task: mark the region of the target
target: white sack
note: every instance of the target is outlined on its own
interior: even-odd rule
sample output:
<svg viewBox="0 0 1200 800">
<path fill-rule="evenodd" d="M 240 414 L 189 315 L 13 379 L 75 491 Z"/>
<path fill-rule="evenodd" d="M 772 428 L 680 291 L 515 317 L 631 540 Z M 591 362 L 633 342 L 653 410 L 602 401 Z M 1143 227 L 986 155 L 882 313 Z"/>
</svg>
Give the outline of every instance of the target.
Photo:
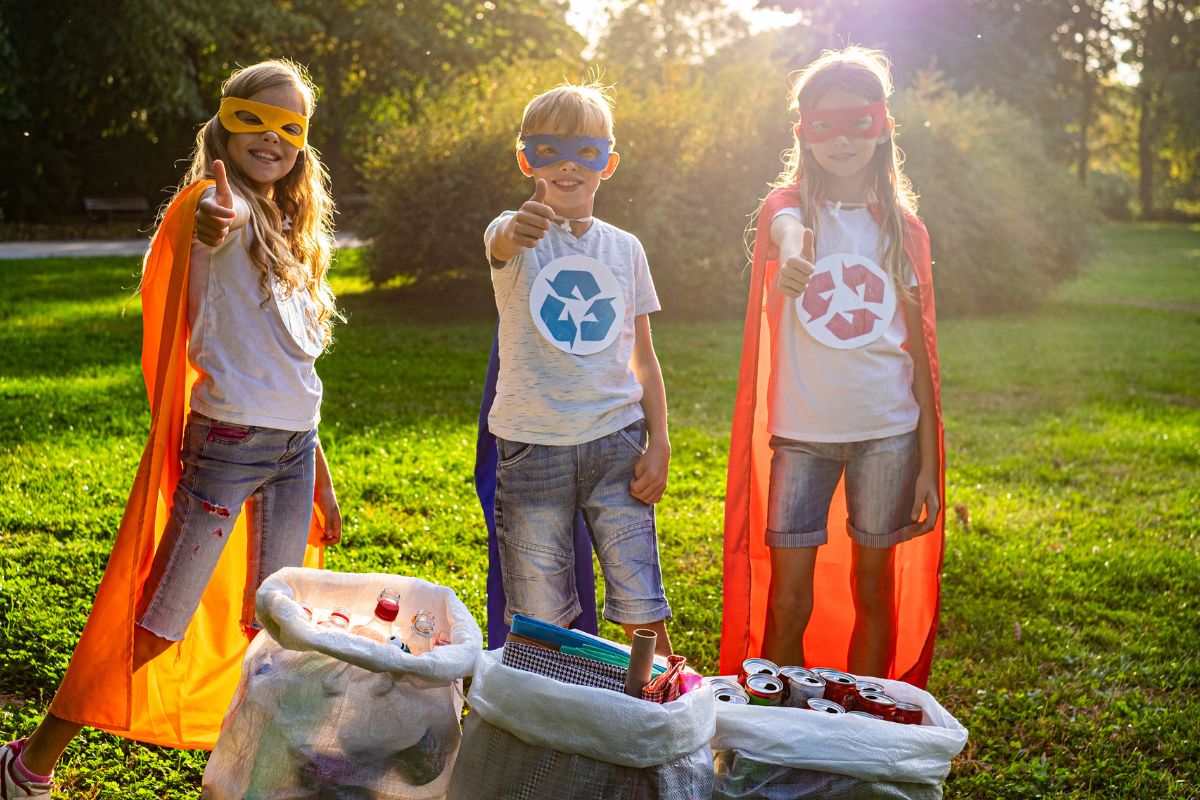
<svg viewBox="0 0 1200 800">
<path fill-rule="evenodd" d="M 940 784 L 949 773 L 952 759 L 963 749 L 969 732 L 928 693 L 905 682 L 868 678 L 882 685 L 887 694 L 898 700 L 914 703 L 924 708 L 924 725 L 909 725 L 849 715 L 836 715 L 786 707 L 769 707 L 716 703 L 716 732 L 711 742 L 714 752 L 736 750 L 760 762 L 786 767 L 835 773 L 869 781 Z"/>
</svg>

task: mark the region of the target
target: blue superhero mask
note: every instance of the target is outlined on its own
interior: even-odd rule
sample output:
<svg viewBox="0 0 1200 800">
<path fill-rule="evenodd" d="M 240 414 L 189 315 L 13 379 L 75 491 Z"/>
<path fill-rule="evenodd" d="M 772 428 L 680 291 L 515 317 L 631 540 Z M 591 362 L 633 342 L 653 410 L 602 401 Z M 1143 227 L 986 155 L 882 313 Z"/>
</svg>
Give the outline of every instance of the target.
<svg viewBox="0 0 1200 800">
<path fill-rule="evenodd" d="M 605 137 L 573 136 L 561 136 L 550 134 L 528 135 L 520 137 L 523 144 L 522 151 L 531 167 L 538 168 L 549 166 L 568 160 L 588 169 L 599 172 L 607 167 L 610 155 L 610 141 Z"/>
</svg>

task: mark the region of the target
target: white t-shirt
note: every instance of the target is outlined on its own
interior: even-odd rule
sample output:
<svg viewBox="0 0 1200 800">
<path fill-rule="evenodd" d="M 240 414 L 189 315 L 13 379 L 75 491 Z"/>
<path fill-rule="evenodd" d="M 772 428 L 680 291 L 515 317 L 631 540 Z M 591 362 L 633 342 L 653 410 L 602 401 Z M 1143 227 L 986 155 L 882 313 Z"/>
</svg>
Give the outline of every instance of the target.
<svg viewBox="0 0 1200 800">
<path fill-rule="evenodd" d="M 555 223 L 538 244 L 490 271 L 499 315 L 499 371 L 495 399 L 487 419 L 493 435 L 514 441 L 552 445 L 572 445 L 591 441 L 614 432 L 642 418 L 642 388 L 629 365 L 635 342 L 634 317 L 660 310 L 644 250 L 635 236 L 598 219 L 577 239 L 565 223 Z M 491 222 L 484 235 L 485 252 L 491 264 L 491 241 L 499 225 L 515 212 L 508 211 Z"/>
<path fill-rule="evenodd" d="M 849 210 L 828 203 L 821 208 L 815 249 L 816 270 L 805 293 L 783 311 L 777 361 L 771 372 L 768 429 L 771 434 L 798 441 L 829 442 L 864 441 L 907 433 L 917 427 L 920 411 L 912 391 L 913 367 L 911 356 L 902 347 L 908 337 L 902 303 L 881 265 L 880 229 L 866 208 Z M 798 208 L 786 208 L 778 212 L 802 219 Z"/>
<path fill-rule="evenodd" d="M 204 415 L 227 422 L 302 432 L 318 426 L 323 386 L 315 370 L 315 361 L 322 351 L 321 333 L 316 323 L 315 305 L 303 289 L 286 298 L 272 275 L 269 282 L 273 295 L 267 296 L 259 285 L 259 269 L 250 258 L 248 247 L 253 235 L 250 225 L 230 233 L 218 248 L 192 242 L 188 292 L 189 360 L 200 375 L 192 390 L 191 407 Z"/>
</svg>

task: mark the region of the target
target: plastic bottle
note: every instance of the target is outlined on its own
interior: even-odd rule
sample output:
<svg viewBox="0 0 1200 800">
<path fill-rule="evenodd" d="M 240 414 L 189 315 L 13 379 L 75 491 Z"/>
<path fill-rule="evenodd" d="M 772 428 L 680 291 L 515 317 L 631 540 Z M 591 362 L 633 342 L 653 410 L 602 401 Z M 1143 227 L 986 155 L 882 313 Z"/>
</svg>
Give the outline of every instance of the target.
<svg viewBox="0 0 1200 800">
<path fill-rule="evenodd" d="M 393 623 L 399 612 L 399 594 L 393 591 L 385 589 L 379 595 L 372 618 L 365 624 L 355 627 L 351 632 L 374 640 L 383 643 L 389 642 L 393 636 Z"/>
<path fill-rule="evenodd" d="M 436 631 L 436 621 L 434 615 L 429 610 L 421 609 L 414 614 L 411 620 L 411 636 L 409 640 L 410 652 L 419 655 L 429 651 L 433 646 L 432 640 Z"/>
<path fill-rule="evenodd" d="M 350 620 L 351 612 L 344 607 L 335 607 L 330 613 L 329 617 L 318 624 L 319 627 L 327 627 L 344 630 L 348 628 Z"/>
</svg>

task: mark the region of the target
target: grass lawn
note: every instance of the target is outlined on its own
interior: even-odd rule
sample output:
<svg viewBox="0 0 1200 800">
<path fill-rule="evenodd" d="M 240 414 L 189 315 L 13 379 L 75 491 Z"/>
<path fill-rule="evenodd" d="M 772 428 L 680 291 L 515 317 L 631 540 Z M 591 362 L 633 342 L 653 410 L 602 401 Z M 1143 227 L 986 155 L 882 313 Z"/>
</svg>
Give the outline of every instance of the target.
<svg viewBox="0 0 1200 800">
<path fill-rule="evenodd" d="M 949 464 L 947 503 L 964 511 L 948 525 L 943 612 L 930 690 L 971 732 L 945 788 L 949 798 L 1200 798 L 1200 314 L 1200 227 L 1136 225 L 1107 228 L 1100 258 L 1089 271 L 1026 314 L 943 322 L 940 327 Z M 0 262 L 0 644 L 0 736 L 25 735 L 44 711 L 83 627 L 144 441 L 148 418 L 138 361 L 140 333 L 134 258 Z M 322 438 L 337 481 L 346 527 L 345 544 L 329 553 L 331 569 L 388 571 L 427 578 L 453 587 L 483 625 L 487 538 L 471 481 L 475 423 L 492 323 L 484 317 L 462 319 L 368 285 L 354 252 L 335 270 L 338 295 L 350 318 L 319 367 L 326 386 Z M 665 580 L 674 610 L 672 642 L 702 672 L 716 668 L 724 476 L 740 334 L 740 324 L 659 321 L 654 330 L 672 409 L 673 462 L 670 488 L 659 509 Z M 89 731 L 69 749 L 58 773 L 63 798 L 196 798 L 206 753 L 160 749 Z"/>
</svg>

